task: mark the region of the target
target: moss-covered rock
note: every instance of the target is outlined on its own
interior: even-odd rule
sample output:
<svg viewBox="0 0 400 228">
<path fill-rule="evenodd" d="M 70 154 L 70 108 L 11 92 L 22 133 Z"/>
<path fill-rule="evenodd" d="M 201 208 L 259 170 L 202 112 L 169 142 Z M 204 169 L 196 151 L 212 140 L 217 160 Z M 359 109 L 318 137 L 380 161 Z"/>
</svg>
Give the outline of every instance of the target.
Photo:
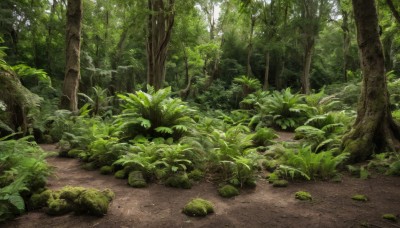
<svg viewBox="0 0 400 228">
<path fill-rule="evenodd" d="M 202 172 L 202 171 L 198 169 L 195 169 L 191 171 L 188 175 L 189 179 L 191 179 L 195 181 L 199 181 L 203 179 L 204 177 L 204 172 Z"/>
<path fill-rule="evenodd" d="M 275 181 L 280 179 L 279 175 L 274 172 L 274 173 L 267 174 L 266 179 L 267 179 L 269 183 L 273 183 Z"/>
<path fill-rule="evenodd" d="M 243 187 L 254 188 L 258 185 L 257 184 L 256 179 L 254 178 L 250 178 L 246 179 L 243 185 L 245 186 Z"/>
<path fill-rule="evenodd" d="M 368 201 L 368 197 L 364 195 L 360 194 L 355 194 L 357 195 L 352 196 L 352 199 L 356 201 L 360 201 L 364 202 Z"/>
<path fill-rule="evenodd" d="M 133 171 L 129 173 L 128 182 L 128 184 L 132 187 L 138 188 L 142 188 L 147 186 L 147 183 L 143 176 L 142 172 L 140 171 Z"/>
<path fill-rule="evenodd" d="M 168 178 L 165 182 L 166 186 L 178 188 L 189 189 L 192 187 L 192 183 L 186 174 L 177 174 Z"/>
<path fill-rule="evenodd" d="M 236 196 L 240 194 L 239 190 L 235 187 L 231 185 L 225 185 L 218 189 L 218 191 L 219 195 L 223 197 L 228 198 Z"/>
<path fill-rule="evenodd" d="M 34 209 L 38 209 L 44 207 L 46 207 L 48 201 L 52 195 L 53 192 L 50 190 L 46 190 L 40 193 L 36 193 L 32 195 L 29 201 L 30 208 Z"/>
<path fill-rule="evenodd" d="M 305 191 L 299 191 L 295 193 L 295 198 L 300 200 L 307 201 L 312 201 L 312 197 L 310 193 Z"/>
<path fill-rule="evenodd" d="M 122 179 L 126 178 L 126 174 L 124 170 L 120 170 L 116 172 L 115 171 L 114 177 L 118 179 Z"/>
<path fill-rule="evenodd" d="M 392 214 L 384 214 L 383 213 L 382 218 L 393 222 L 397 222 L 397 218 L 398 219 L 396 215 Z"/>
<path fill-rule="evenodd" d="M 197 198 L 192 200 L 183 208 L 182 212 L 189 216 L 206 216 L 206 215 L 214 212 L 213 204 L 210 202 L 206 200 L 199 198 Z"/>
<path fill-rule="evenodd" d="M 50 215 L 62 215 L 70 212 L 73 211 L 73 205 L 65 200 L 65 199 L 56 198 L 54 199 L 49 199 L 48 204 L 48 209 L 45 211 Z"/>
<path fill-rule="evenodd" d="M 273 187 L 287 187 L 288 185 L 288 181 L 286 180 L 276 180 L 274 181 L 273 182 Z"/>
<path fill-rule="evenodd" d="M 77 201 L 79 206 L 78 209 L 77 207 L 78 212 L 82 212 L 86 214 L 98 216 L 102 216 L 106 214 L 107 213 L 109 204 L 111 200 L 109 195 L 94 189 L 87 189 L 81 193 Z"/>
<path fill-rule="evenodd" d="M 80 194 L 86 190 L 85 188 L 81 187 L 65 186 L 60 192 L 60 198 L 61 198 L 73 203 L 79 198 Z"/>
<path fill-rule="evenodd" d="M 113 170 L 112 166 L 102 166 L 100 169 L 100 173 L 104 175 L 108 175 L 112 173 L 113 171 Z"/>
</svg>

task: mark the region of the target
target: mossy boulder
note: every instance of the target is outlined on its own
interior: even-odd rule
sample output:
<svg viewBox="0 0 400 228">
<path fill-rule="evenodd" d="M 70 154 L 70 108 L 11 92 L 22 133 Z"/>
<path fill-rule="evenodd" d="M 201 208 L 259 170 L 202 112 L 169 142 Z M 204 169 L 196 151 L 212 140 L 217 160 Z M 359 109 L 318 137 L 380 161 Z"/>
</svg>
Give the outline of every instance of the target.
<svg viewBox="0 0 400 228">
<path fill-rule="evenodd" d="M 225 185 L 218 189 L 218 191 L 219 195 L 226 198 L 230 198 L 236 196 L 240 194 L 239 190 L 235 187 L 231 185 Z"/>
<path fill-rule="evenodd" d="M 214 212 L 213 204 L 210 202 L 206 200 L 199 198 L 197 198 L 190 201 L 190 202 L 186 204 L 182 211 L 183 213 L 189 216 L 205 216 L 209 214 Z"/>
<path fill-rule="evenodd" d="M 122 179 L 126 178 L 126 172 L 124 170 L 120 170 L 116 172 L 115 171 L 114 177 L 118 179 Z"/>
<path fill-rule="evenodd" d="M 274 172 L 273 173 L 267 174 L 266 178 L 270 184 L 271 183 L 272 183 L 277 180 L 281 180 L 280 179 L 279 175 Z"/>
<path fill-rule="evenodd" d="M 257 186 L 257 182 L 255 178 L 249 178 L 247 179 L 246 179 L 243 185 L 244 187 L 251 188 L 255 188 Z"/>
<path fill-rule="evenodd" d="M 202 172 L 202 171 L 198 169 L 195 169 L 191 171 L 188 175 L 189 179 L 191 179 L 195 181 L 199 181 L 203 179 L 204 177 L 204 172 Z"/>
<path fill-rule="evenodd" d="M 288 182 L 287 180 L 276 180 L 274 181 L 273 182 L 273 187 L 287 187 L 289 183 Z"/>
<path fill-rule="evenodd" d="M 100 169 L 100 173 L 104 175 L 108 175 L 112 173 L 113 171 L 113 170 L 112 166 L 102 166 Z"/>
<path fill-rule="evenodd" d="M 382 217 L 383 219 L 388 220 L 393 222 L 397 222 L 398 219 L 396 215 L 392 214 L 383 214 Z"/>
<path fill-rule="evenodd" d="M 47 201 L 52 197 L 53 191 L 51 190 L 46 190 L 40 193 L 36 193 L 32 195 L 29 201 L 29 204 L 30 208 L 35 209 L 37 209 L 48 206 L 47 205 Z"/>
<path fill-rule="evenodd" d="M 108 189 L 101 191 L 95 189 L 89 188 L 67 186 L 62 189 L 58 190 L 46 190 L 39 194 L 34 194 L 29 201 L 31 208 L 35 209 L 45 207 L 46 211 L 49 215 L 62 215 L 70 212 L 74 212 L 78 214 L 86 214 L 98 216 L 102 216 L 107 213 L 108 208 L 109 204 L 114 197 L 114 193 Z"/>
<path fill-rule="evenodd" d="M 86 214 L 98 216 L 102 216 L 106 214 L 107 213 L 109 204 L 112 198 L 110 198 L 109 194 L 103 194 L 105 193 L 94 189 L 89 189 L 85 191 L 84 191 L 80 194 L 78 199 L 77 202 L 79 206 L 77 209 L 78 212 L 82 212 Z"/>
<path fill-rule="evenodd" d="M 186 174 L 176 174 L 170 177 L 165 181 L 165 185 L 171 187 L 187 189 L 189 189 L 192 187 L 192 183 L 188 177 L 188 175 Z"/>
<path fill-rule="evenodd" d="M 368 197 L 364 195 L 360 194 L 355 194 L 357 195 L 352 196 L 352 199 L 356 201 L 359 201 L 364 202 L 368 201 Z"/>
<path fill-rule="evenodd" d="M 46 210 L 47 214 L 52 215 L 62 215 L 70 212 L 73 211 L 73 204 L 72 204 L 68 202 L 64 199 L 57 198 L 55 199 L 50 199 L 48 202 L 48 209 Z"/>
<path fill-rule="evenodd" d="M 303 201 L 312 201 L 312 197 L 310 193 L 305 191 L 299 191 L 295 193 L 295 198 Z"/>
<path fill-rule="evenodd" d="M 143 176 L 142 172 L 140 171 L 133 171 L 129 173 L 128 180 L 128 184 L 132 187 L 138 188 L 142 188 L 147 186 L 147 183 Z"/>
</svg>

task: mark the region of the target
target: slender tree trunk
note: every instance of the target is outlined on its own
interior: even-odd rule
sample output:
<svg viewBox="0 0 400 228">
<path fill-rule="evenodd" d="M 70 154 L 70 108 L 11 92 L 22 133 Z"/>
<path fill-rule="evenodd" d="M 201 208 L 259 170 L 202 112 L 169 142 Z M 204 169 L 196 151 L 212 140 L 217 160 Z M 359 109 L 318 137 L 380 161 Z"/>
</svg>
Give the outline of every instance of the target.
<svg viewBox="0 0 400 228">
<path fill-rule="evenodd" d="M 82 0 L 68 0 L 67 17 L 66 45 L 66 65 L 65 76 L 63 86 L 63 94 L 61 98 L 60 108 L 67 109 L 76 112 L 78 109 L 77 91 L 78 89 L 80 77 L 80 57 L 81 35 L 82 8 Z"/>
<path fill-rule="evenodd" d="M 264 81 L 263 90 L 268 90 L 269 84 L 269 76 L 270 60 L 270 52 L 268 51 L 266 51 L 265 58 L 265 66 Z"/>
<path fill-rule="evenodd" d="M 247 76 L 253 76 L 251 65 L 251 58 L 253 50 L 253 37 L 254 29 L 256 21 L 256 17 L 252 15 L 251 16 L 250 32 L 249 39 L 248 49 L 247 58 Z"/>
<path fill-rule="evenodd" d="M 361 59 L 361 67 L 363 75 L 362 88 L 357 111 L 357 118 L 350 132 L 344 137 L 342 146 L 345 151 L 351 153 L 350 160 L 352 162 L 362 161 L 369 158 L 373 153 L 377 153 L 385 151 L 395 151 L 400 138 L 400 129 L 393 119 L 389 107 L 389 103 L 386 79 L 384 65 L 384 58 L 378 30 L 378 22 L 376 8 L 374 0 L 352 0 L 357 30 L 357 36 Z"/>
<path fill-rule="evenodd" d="M 393 15 L 399 24 L 400 24 L 400 14 L 396 9 L 392 1 L 393 0 L 386 0 L 387 3 Z"/>
<path fill-rule="evenodd" d="M 52 57 L 52 47 L 53 31 L 53 27 L 54 19 L 56 8 L 58 3 L 57 0 L 53 0 L 53 2 L 50 13 L 50 17 L 48 27 L 48 35 L 46 38 L 46 48 L 47 66 L 47 72 L 51 75 L 53 75 L 53 70 L 52 63 L 53 58 Z"/>
<path fill-rule="evenodd" d="M 314 46 L 314 42 L 313 38 L 309 38 L 308 40 L 307 38 L 307 43 L 305 46 L 304 56 L 304 60 L 303 73 L 301 79 L 302 89 L 302 93 L 305 94 L 309 94 L 310 92 L 310 73 L 312 58 L 313 50 Z"/>
<path fill-rule="evenodd" d="M 350 43 L 351 42 L 350 37 L 350 33 L 349 29 L 348 18 L 349 16 L 347 11 L 343 10 L 342 9 L 343 24 L 342 22 L 343 38 L 343 78 L 346 83 L 348 81 L 348 77 L 347 73 L 349 53 Z"/>
<path fill-rule="evenodd" d="M 174 8 L 175 0 L 169 0 L 165 2 L 163 0 L 148 0 L 148 7 L 150 11 L 148 19 L 147 56 L 148 69 L 147 70 L 147 83 L 152 86 L 157 90 L 162 88 L 165 80 L 165 71 L 166 69 L 165 64 L 167 55 L 168 47 L 171 37 L 175 14 L 174 13 Z"/>
</svg>

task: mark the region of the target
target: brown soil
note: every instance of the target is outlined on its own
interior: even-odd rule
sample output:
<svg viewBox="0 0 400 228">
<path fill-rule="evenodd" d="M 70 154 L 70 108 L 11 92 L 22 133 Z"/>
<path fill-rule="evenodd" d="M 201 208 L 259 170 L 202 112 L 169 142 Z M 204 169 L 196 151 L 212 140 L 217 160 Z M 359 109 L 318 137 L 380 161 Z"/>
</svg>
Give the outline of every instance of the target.
<svg viewBox="0 0 400 228">
<path fill-rule="evenodd" d="M 382 219 L 382 215 L 386 213 L 400 214 L 400 179 L 396 177 L 378 176 L 365 180 L 344 176 L 342 183 L 314 181 L 297 183 L 292 183 L 286 188 L 273 188 L 265 179 L 259 178 L 256 190 L 242 190 L 241 195 L 231 199 L 225 199 L 218 196 L 215 184 L 204 182 L 196 184 L 192 189 L 186 190 L 170 188 L 157 184 L 152 184 L 148 187 L 143 189 L 137 189 L 129 187 L 124 180 L 118 180 L 111 176 L 100 175 L 98 171 L 86 171 L 80 168 L 81 164 L 78 160 L 55 157 L 48 158 L 49 163 L 56 167 L 56 177 L 50 178 L 48 188 L 57 189 L 67 185 L 101 188 L 110 188 L 116 193 L 116 197 L 110 206 L 108 214 L 101 218 L 71 214 L 57 217 L 49 216 L 39 211 L 29 212 L 5 224 L 4 227 L 66 227 L 71 228 L 82 227 L 225 227 L 358 227 L 363 224 L 373 227 L 400 227 L 398 224 L 389 222 Z M 193 197 L 199 197 L 212 201 L 215 206 L 215 213 L 204 218 L 191 218 L 181 213 L 181 208 Z M 300 190 L 309 191 L 313 197 L 313 202 L 304 202 L 294 199 L 294 193 Z M 366 194 L 371 201 L 365 202 L 356 202 L 350 198 L 355 194 Z M 54 145 L 42 145 L 45 150 L 55 150 Z"/>
</svg>

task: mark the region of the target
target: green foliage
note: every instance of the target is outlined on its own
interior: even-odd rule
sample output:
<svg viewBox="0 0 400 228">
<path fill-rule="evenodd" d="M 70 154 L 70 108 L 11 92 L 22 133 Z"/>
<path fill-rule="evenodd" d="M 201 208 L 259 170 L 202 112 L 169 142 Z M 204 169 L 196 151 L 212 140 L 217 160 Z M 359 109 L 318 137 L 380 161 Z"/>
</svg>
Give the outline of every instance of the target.
<svg viewBox="0 0 400 228">
<path fill-rule="evenodd" d="M 192 184 L 186 173 L 177 173 L 167 178 L 165 182 L 165 185 L 171 187 L 177 188 L 190 189 L 192 186 Z"/>
<path fill-rule="evenodd" d="M 382 217 L 383 219 L 388 220 L 392 222 L 397 222 L 398 218 L 396 215 L 392 214 L 383 214 Z"/>
<path fill-rule="evenodd" d="M 287 180 L 276 180 L 274 181 L 273 182 L 273 187 L 287 187 L 289 183 L 288 182 Z"/>
<path fill-rule="evenodd" d="M 271 140 L 278 138 L 278 136 L 273 129 L 269 128 L 258 128 L 253 138 L 254 145 L 259 146 L 268 146 L 272 144 L 274 142 Z"/>
<path fill-rule="evenodd" d="M 47 165 L 44 152 L 34 143 L 28 141 L 32 138 L 27 137 L 16 140 L 12 139 L 9 139 L 5 138 L 0 138 L 0 146 L 1 150 L 0 157 L 0 222 L 11 218 L 24 212 L 25 210 L 24 197 L 37 190 L 44 187 L 46 179 L 51 173 L 51 169 Z"/>
<path fill-rule="evenodd" d="M 286 170 L 292 178 L 298 177 L 299 174 L 307 179 L 313 179 L 317 178 L 328 179 L 336 174 L 336 170 L 337 166 L 341 164 L 348 156 L 348 154 L 340 154 L 335 156 L 329 151 L 325 151 L 318 153 L 313 153 L 310 147 L 304 147 L 297 150 L 299 151 L 286 150 L 283 163 L 286 166 L 280 166 L 280 169 Z"/>
<path fill-rule="evenodd" d="M 212 203 L 206 200 L 199 198 L 195 198 L 186 204 L 182 211 L 184 213 L 189 216 L 205 216 L 209 214 L 214 212 L 213 205 Z"/>
<path fill-rule="evenodd" d="M 133 171 L 129 173 L 128 180 L 128 185 L 135 188 L 140 188 L 147 187 L 147 183 L 143 176 L 142 172 L 140 171 Z"/>
<path fill-rule="evenodd" d="M 275 91 L 270 95 L 263 99 L 261 103 L 259 103 L 257 109 L 256 108 L 258 114 L 253 117 L 249 125 L 251 126 L 255 124 L 263 126 L 264 125 L 268 125 L 271 123 L 283 129 L 293 129 L 303 124 L 310 115 L 313 109 L 309 106 L 305 104 L 303 100 L 303 96 L 298 94 L 292 94 L 290 88 L 285 89 L 287 90 L 282 90 L 281 92 Z"/>
<path fill-rule="evenodd" d="M 176 139 L 178 139 L 186 133 L 187 133 L 193 124 L 193 120 L 190 116 L 192 110 L 184 102 L 177 98 L 170 98 L 171 93 L 171 89 L 170 87 L 156 91 L 152 88 L 148 86 L 148 93 L 141 91 L 136 92 L 136 94 L 118 95 L 123 102 L 122 106 L 123 110 L 121 115 L 117 116 L 116 123 L 123 132 L 123 136 L 130 138 L 134 138 L 137 134 L 142 134 L 147 137 L 153 138 L 162 137 L 167 138 L 172 136 Z"/>
</svg>

